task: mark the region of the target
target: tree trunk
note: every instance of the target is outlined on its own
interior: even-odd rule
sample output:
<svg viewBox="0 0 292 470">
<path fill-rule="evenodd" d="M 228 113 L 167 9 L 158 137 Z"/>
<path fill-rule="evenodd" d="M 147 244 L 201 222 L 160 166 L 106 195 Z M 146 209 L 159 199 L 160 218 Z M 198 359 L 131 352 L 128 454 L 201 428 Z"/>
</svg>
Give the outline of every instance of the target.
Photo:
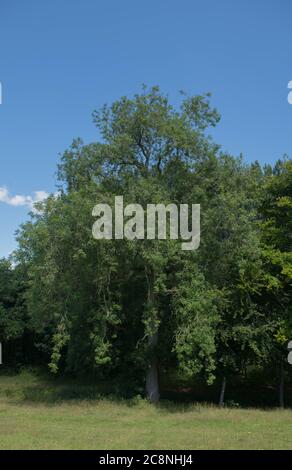
<svg viewBox="0 0 292 470">
<path fill-rule="evenodd" d="M 152 333 L 149 337 L 148 342 L 149 351 L 151 356 L 151 360 L 148 369 L 146 373 L 146 397 L 152 402 L 158 402 L 160 397 L 159 384 L 158 363 L 155 350 L 157 346 L 158 342 L 158 332 L 155 325 Z M 152 272 L 146 270 L 146 276 L 148 285 L 148 289 L 147 306 L 150 312 L 155 307 L 154 288 L 154 277 Z"/>
<path fill-rule="evenodd" d="M 157 360 L 155 356 L 152 359 L 146 374 L 146 397 L 152 402 L 158 402 L 160 397 L 159 386 L 158 369 Z M 155 348 L 158 342 L 158 333 L 156 333 L 151 337 L 149 339 L 149 345 L 151 348 Z"/>
<path fill-rule="evenodd" d="M 224 376 L 222 380 L 220 395 L 219 402 L 219 406 L 222 407 L 224 406 L 225 391 L 226 387 L 226 377 Z"/>
<path fill-rule="evenodd" d="M 280 408 L 284 408 L 284 366 L 282 361 L 281 360 L 279 367 L 279 386 L 278 390 L 279 394 L 279 406 Z"/>
</svg>

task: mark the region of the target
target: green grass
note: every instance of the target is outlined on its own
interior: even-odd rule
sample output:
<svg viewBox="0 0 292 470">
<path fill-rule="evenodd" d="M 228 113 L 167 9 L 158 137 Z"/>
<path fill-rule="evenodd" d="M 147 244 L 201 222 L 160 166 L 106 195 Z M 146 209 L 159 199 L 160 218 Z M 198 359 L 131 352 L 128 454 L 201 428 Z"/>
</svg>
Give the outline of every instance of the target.
<svg viewBox="0 0 292 470">
<path fill-rule="evenodd" d="M 211 405 L 194 403 L 176 404 L 165 400 L 156 407 L 141 399 L 121 400 L 113 398 L 102 398 L 98 386 L 82 385 L 66 381 L 56 381 L 32 373 L 24 372 L 18 375 L 0 375 L 0 449 L 170 449 L 292 449 L 291 431 L 292 427 L 292 410 L 222 409 Z"/>
</svg>

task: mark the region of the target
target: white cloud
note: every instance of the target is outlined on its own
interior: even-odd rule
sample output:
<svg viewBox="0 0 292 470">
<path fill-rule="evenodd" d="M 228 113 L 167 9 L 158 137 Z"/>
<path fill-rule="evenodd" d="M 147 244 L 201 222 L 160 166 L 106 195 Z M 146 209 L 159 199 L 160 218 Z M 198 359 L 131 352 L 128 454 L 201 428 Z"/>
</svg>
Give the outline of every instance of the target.
<svg viewBox="0 0 292 470">
<path fill-rule="evenodd" d="M 0 202 L 2 202 L 15 207 L 24 206 L 28 207 L 30 210 L 34 210 L 35 211 L 34 205 L 36 202 L 40 202 L 46 199 L 49 195 L 49 194 L 44 191 L 35 191 L 33 196 L 19 195 L 11 195 L 6 187 L 0 187 Z"/>
<path fill-rule="evenodd" d="M 43 191 L 37 191 L 33 194 L 35 195 L 34 200 L 34 202 L 39 202 L 43 201 L 48 198 L 49 194 L 47 192 Z"/>
</svg>

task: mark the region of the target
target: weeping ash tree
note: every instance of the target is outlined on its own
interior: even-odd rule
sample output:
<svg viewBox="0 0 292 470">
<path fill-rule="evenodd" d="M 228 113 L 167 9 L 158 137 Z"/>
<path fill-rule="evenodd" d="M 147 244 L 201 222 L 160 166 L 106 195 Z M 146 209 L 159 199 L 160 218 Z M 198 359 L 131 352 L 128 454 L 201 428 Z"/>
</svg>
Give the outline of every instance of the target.
<svg viewBox="0 0 292 470">
<path fill-rule="evenodd" d="M 50 357 L 49 366 L 52 372 L 66 370 L 75 372 L 94 371 L 104 377 L 111 376 L 118 382 L 124 376 L 134 391 L 143 385 L 149 400 L 159 400 L 159 370 L 177 366 L 190 376 L 201 375 L 209 384 L 219 375 L 224 378 L 228 372 L 240 370 L 243 363 L 261 357 L 261 347 L 254 347 L 263 330 L 264 316 L 254 307 L 252 297 L 246 294 L 252 274 L 260 271 L 257 234 L 253 227 L 254 203 L 251 192 L 257 184 L 255 174 L 239 160 L 222 153 L 207 135 L 207 129 L 219 122 L 219 115 L 210 105 L 208 96 L 182 96 L 180 109 L 174 108 L 158 88 L 154 87 L 130 98 L 124 97 L 92 114 L 100 137 L 100 142 L 85 145 L 78 138 L 63 155 L 58 168 L 59 193 L 39 205 L 39 210 L 19 231 L 18 262 L 25 267 L 28 277 L 26 301 L 33 328 L 42 338 L 41 347 Z M 99 203 L 107 203 L 113 208 L 115 196 L 124 196 L 124 204 L 139 203 L 145 208 L 147 204 L 201 204 L 202 221 L 201 247 L 195 251 L 182 251 L 180 240 L 126 240 L 94 240 L 92 233 L 92 208 Z M 251 303 L 254 317 L 250 320 Z"/>
</svg>

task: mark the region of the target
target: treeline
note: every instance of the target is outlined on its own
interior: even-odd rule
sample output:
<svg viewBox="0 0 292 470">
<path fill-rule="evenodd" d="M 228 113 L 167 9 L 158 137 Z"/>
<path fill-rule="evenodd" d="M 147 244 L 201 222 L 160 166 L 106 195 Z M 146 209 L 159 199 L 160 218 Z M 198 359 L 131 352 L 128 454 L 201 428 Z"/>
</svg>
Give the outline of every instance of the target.
<svg viewBox="0 0 292 470">
<path fill-rule="evenodd" d="M 286 157 L 273 167 L 247 163 L 222 151 L 208 135 L 208 129 L 219 122 L 219 113 L 210 106 L 210 96 L 182 96 L 180 109 L 173 107 L 156 86 L 131 98 L 124 97 L 92 114 L 98 133 L 98 142 L 87 145 L 78 140 L 63 154 L 57 171 L 58 193 L 38 205 L 30 220 L 20 228 L 17 235 L 18 247 L 12 258 L 0 262 L 0 339 L 8 363 L 47 363 L 52 373 L 96 373 L 102 378 L 113 377 L 118 381 L 125 377 L 131 387 L 145 387 L 147 397 L 154 401 L 159 400 L 159 370 L 181 369 L 186 376 L 203 378 L 209 385 L 216 379 L 222 380 L 220 400 L 223 404 L 226 378 L 242 374 L 251 366 L 265 367 L 277 364 L 280 377 L 280 403 L 283 404 L 283 386 L 285 371 L 289 370 L 287 359 L 287 342 L 292 339 L 291 290 L 292 268 L 292 162 Z M 94 240 L 92 233 L 92 209 L 98 203 L 107 203 L 113 207 L 116 195 L 123 195 L 125 204 L 138 203 L 145 207 L 148 203 L 201 204 L 201 244 L 197 251 L 182 251 L 180 240 Z"/>
</svg>

